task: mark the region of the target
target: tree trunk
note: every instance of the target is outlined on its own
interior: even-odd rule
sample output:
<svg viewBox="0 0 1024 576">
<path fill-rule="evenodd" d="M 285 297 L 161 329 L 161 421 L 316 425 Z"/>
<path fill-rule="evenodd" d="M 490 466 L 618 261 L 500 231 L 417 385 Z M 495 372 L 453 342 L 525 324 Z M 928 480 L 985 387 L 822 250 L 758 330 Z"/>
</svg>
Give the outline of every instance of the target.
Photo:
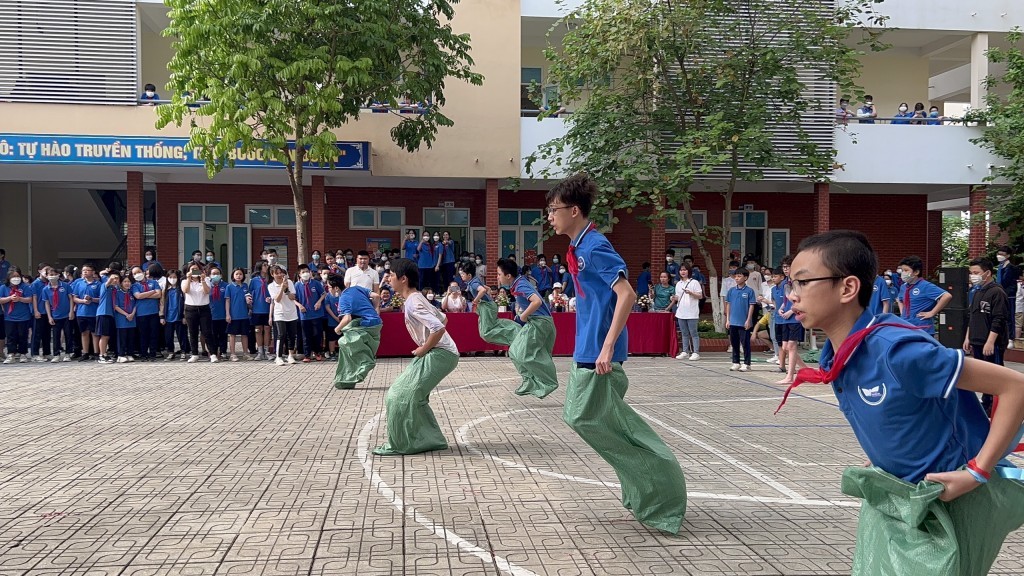
<svg viewBox="0 0 1024 576">
<path fill-rule="evenodd" d="M 306 263 L 307 248 L 306 243 L 306 216 L 303 183 L 303 166 L 305 150 L 297 140 L 295 150 L 287 169 L 290 184 L 293 195 L 293 205 L 295 217 L 297 252 L 295 258 L 296 265 Z"/>
<path fill-rule="evenodd" d="M 711 295 L 708 296 L 712 304 L 712 312 L 715 331 L 720 332 L 726 332 L 725 323 L 724 312 L 721 299 L 718 295 L 719 289 L 717 273 L 713 274 L 709 273 L 709 279 Z"/>
<path fill-rule="evenodd" d="M 692 206 L 689 197 L 684 197 L 683 204 L 685 217 L 692 234 L 691 239 L 696 242 L 698 250 L 701 254 L 706 264 L 710 293 L 704 295 L 712 304 L 712 311 L 715 330 L 719 332 L 725 332 L 725 325 L 722 307 L 718 294 L 718 275 L 717 268 L 700 232 L 693 217 Z"/>
</svg>

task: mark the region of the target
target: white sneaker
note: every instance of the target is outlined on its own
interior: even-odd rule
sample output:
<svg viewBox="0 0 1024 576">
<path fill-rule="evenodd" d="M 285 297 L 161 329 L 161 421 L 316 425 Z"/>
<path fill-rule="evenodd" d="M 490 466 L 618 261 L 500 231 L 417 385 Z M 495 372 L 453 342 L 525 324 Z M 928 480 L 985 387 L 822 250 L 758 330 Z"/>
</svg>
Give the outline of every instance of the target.
<svg viewBox="0 0 1024 576">
<path fill-rule="evenodd" d="M 128 362 L 128 358 L 123 356 L 121 356 L 117 358 L 116 362 L 119 363 L 126 363 Z"/>
<path fill-rule="evenodd" d="M 187 363 L 194 363 L 198 362 L 199 358 L 197 355 L 192 355 L 188 358 Z"/>
<path fill-rule="evenodd" d="M 29 357 L 25 355 L 21 355 L 19 359 L 19 363 L 27 363 L 30 361 Z"/>
<path fill-rule="evenodd" d="M 1013 349 L 1014 347 L 1014 342 L 1012 339 L 1008 341 L 1007 346 L 1008 349 Z"/>
<path fill-rule="evenodd" d="M 731 364 L 729 371 L 735 371 L 739 370 L 740 366 L 739 364 L 735 363 Z"/>
<path fill-rule="evenodd" d="M 688 354 L 685 351 L 680 353 L 675 357 L 675 359 L 680 360 L 685 360 L 689 358 Z"/>
<path fill-rule="evenodd" d="M 132 356 L 127 356 L 126 359 L 126 361 L 130 363 L 135 362 L 135 358 Z"/>
<path fill-rule="evenodd" d="M 283 366 L 286 364 L 284 360 L 280 357 L 276 357 L 274 361 L 275 364 L 279 366 Z"/>
<path fill-rule="evenodd" d="M 288 364 L 297 364 L 297 361 L 294 355 L 289 354 L 287 361 Z"/>
<path fill-rule="evenodd" d="M 41 355 L 35 355 L 37 356 L 31 357 L 31 361 L 34 363 L 41 363 L 46 362 L 46 359 Z"/>
<path fill-rule="evenodd" d="M 70 354 L 64 354 L 62 360 L 62 362 L 71 362 L 72 360 L 72 358 Z"/>
<path fill-rule="evenodd" d="M 59 355 L 55 355 L 50 361 L 50 363 L 60 363 L 61 361 L 61 356 Z"/>
<path fill-rule="evenodd" d="M 694 352 L 694 353 L 690 355 L 689 360 L 694 361 L 698 360 L 700 359 L 700 355 L 698 353 Z"/>
<path fill-rule="evenodd" d="M 3 364 L 11 364 L 15 362 L 14 356 L 13 355 L 9 355 L 4 359 Z"/>
<path fill-rule="evenodd" d="M 768 363 L 777 364 L 779 363 L 779 358 L 776 356 L 774 356 L 767 360 Z"/>
<path fill-rule="evenodd" d="M 237 362 L 239 361 L 239 357 L 237 355 L 233 354 L 230 357 L 230 361 L 233 362 Z"/>
<path fill-rule="evenodd" d="M 212 363 L 216 363 L 221 362 L 216 354 L 211 354 L 210 357 L 210 362 Z"/>
<path fill-rule="evenodd" d="M 745 372 L 750 371 L 750 366 L 745 364 L 741 364 L 739 367 L 739 371 L 741 372 Z"/>
<path fill-rule="evenodd" d="M 726 351 L 727 353 L 731 353 L 732 351 L 732 345 L 728 346 Z"/>
</svg>

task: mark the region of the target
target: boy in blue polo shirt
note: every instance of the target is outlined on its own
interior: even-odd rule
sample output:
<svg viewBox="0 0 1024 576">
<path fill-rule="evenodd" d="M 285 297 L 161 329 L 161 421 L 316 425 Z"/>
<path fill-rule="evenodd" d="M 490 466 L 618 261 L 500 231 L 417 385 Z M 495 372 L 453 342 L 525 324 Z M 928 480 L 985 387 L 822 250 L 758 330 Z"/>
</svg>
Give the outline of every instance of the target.
<svg viewBox="0 0 1024 576">
<path fill-rule="evenodd" d="M 478 327 L 482 340 L 507 346 L 513 341 L 520 330 L 520 325 L 514 322 L 498 318 L 497 307 L 490 295 L 490 288 L 483 284 L 477 274 L 477 268 L 475 262 L 470 261 L 462 263 L 459 267 L 460 276 L 466 284 L 466 291 L 470 294 L 471 310 L 478 315 Z"/>
<path fill-rule="evenodd" d="M 379 315 L 380 295 L 358 285 L 344 288 L 344 279 L 335 275 L 328 280 L 333 291 L 341 293 L 336 300 L 334 312 L 339 320 L 333 331 L 340 336 L 338 343 L 338 360 L 333 383 L 336 389 L 353 389 L 359 383 L 363 381 L 376 364 L 376 354 L 379 348 L 382 321 Z"/>
<path fill-rule="evenodd" d="M 900 317 L 913 325 L 923 327 L 926 333 L 934 336 L 935 332 L 934 318 L 945 308 L 952 299 L 952 295 L 930 282 L 921 278 L 923 263 L 918 256 L 909 256 L 900 261 L 898 272 L 903 283 L 899 291 Z"/>
<path fill-rule="evenodd" d="M 73 345 L 71 341 L 71 332 L 68 326 L 69 319 L 74 319 L 71 303 L 71 289 L 67 283 L 60 281 L 60 277 L 56 270 L 50 269 L 47 273 L 47 283 L 36 298 L 43 302 L 48 322 L 52 332 L 53 352 L 51 363 L 70 362 Z M 61 353 L 61 336 L 64 340 L 63 355 Z"/>
<path fill-rule="evenodd" d="M 780 384 L 791 384 L 794 380 L 798 369 L 807 368 L 799 353 L 798 346 L 804 339 L 805 333 L 803 327 L 796 318 L 792 307 L 792 303 L 787 297 L 792 287 L 790 279 L 790 269 L 793 259 L 793 255 L 787 255 L 782 258 L 781 265 L 784 277 L 782 282 L 772 288 L 772 296 L 776 306 L 777 315 L 776 322 L 776 340 L 780 347 L 780 371 L 787 373 L 784 378 L 775 383 Z"/>
<path fill-rule="evenodd" d="M 248 342 L 250 327 L 249 312 L 253 302 L 248 286 L 244 283 L 245 273 L 242 268 L 236 267 L 232 272 L 232 281 L 226 289 L 226 310 L 227 332 L 229 341 L 228 345 L 229 359 L 233 362 L 239 361 L 239 356 L 235 353 L 236 339 L 241 341 L 242 359 L 248 359 L 245 352 L 249 349 Z"/>
<path fill-rule="evenodd" d="M 326 295 L 325 288 L 319 279 L 314 279 L 309 269 L 304 265 L 299 266 L 300 279 L 295 288 L 298 302 L 306 309 L 300 313 L 300 324 L 303 336 L 303 363 L 308 363 L 314 360 L 319 361 L 323 360 L 321 343 L 323 339 L 323 327 L 325 314 L 323 308 Z"/>
<path fill-rule="evenodd" d="M 99 346 L 99 336 L 95 333 L 96 323 L 96 312 L 101 289 L 101 281 L 96 277 L 94 264 L 83 264 L 81 277 L 72 283 L 73 302 L 76 306 L 75 316 L 81 334 L 82 344 L 82 354 L 80 362 L 96 359 L 93 354 L 98 354 Z"/>
<path fill-rule="evenodd" d="M 753 324 L 753 312 L 756 302 L 756 294 L 752 288 L 745 284 L 749 276 L 749 271 L 745 268 L 737 268 L 733 276 L 736 285 L 728 291 L 725 301 L 725 312 L 732 350 L 732 364 L 729 370 L 749 371 L 751 361 L 750 334 Z M 740 349 L 741 345 L 743 349 L 743 363 L 740 365 Z"/>
<path fill-rule="evenodd" d="M 820 368 L 801 370 L 792 388 L 804 382 L 831 384 L 841 408 L 872 466 L 845 470 L 842 491 L 862 499 L 853 574 L 918 574 L 943 575 L 986 574 L 1007 534 L 1024 523 L 1024 486 L 1017 479 L 1020 473 L 1003 459 L 1018 440 L 1024 413 L 1024 375 L 997 365 L 964 357 L 964 350 L 945 348 L 922 330 L 891 314 L 873 316 L 868 310 L 878 261 L 865 235 L 840 229 L 804 239 L 792 264 L 790 300 L 796 317 L 805 327 L 822 329 L 829 339 L 822 349 Z M 979 392 L 999 396 L 1000 402 L 990 424 L 976 396 Z"/>
<path fill-rule="evenodd" d="M 547 195 L 547 220 L 557 233 L 571 238 L 566 260 L 575 285 L 577 318 L 575 350 L 562 417 L 616 472 L 621 485 L 623 505 L 643 524 L 675 534 L 679 533 L 686 506 L 686 491 L 683 473 L 673 453 L 650 427 L 623 399 L 629 383 L 621 365 L 628 357 L 626 323 L 636 297 L 628 280 L 625 263 L 588 217 L 598 191 L 595 183 L 586 174 L 577 174 L 557 184 Z"/>
</svg>

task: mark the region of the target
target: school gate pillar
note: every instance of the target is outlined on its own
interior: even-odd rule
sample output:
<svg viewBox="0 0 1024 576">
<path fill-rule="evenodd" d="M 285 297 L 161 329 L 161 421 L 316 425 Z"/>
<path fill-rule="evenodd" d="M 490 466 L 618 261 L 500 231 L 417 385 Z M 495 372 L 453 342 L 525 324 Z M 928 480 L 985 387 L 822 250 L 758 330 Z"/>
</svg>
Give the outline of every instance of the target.
<svg viewBox="0 0 1024 576">
<path fill-rule="evenodd" d="M 969 194 L 970 224 L 969 233 L 969 256 L 971 259 L 983 256 L 985 252 L 987 241 L 987 232 L 986 211 L 987 195 L 986 188 L 981 186 L 971 186 Z"/>
<path fill-rule="evenodd" d="M 133 265 L 143 260 L 144 243 L 143 222 L 144 218 L 143 211 L 143 174 L 139 172 L 127 172 L 126 203 L 127 240 L 126 265 Z"/>
<path fill-rule="evenodd" d="M 829 207 L 830 197 L 830 188 L 828 183 L 814 183 L 813 200 L 814 234 L 830 231 L 830 211 Z"/>
<path fill-rule="evenodd" d="M 499 205 L 499 185 L 497 179 L 487 179 L 486 184 L 486 212 L 485 216 L 486 234 L 486 257 L 485 264 L 487 268 L 486 282 L 490 285 L 495 285 L 497 281 L 497 270 L 496 263 L 500 256 Z"/>
<path fill-rule="evenodd" d="M 649 260 L 652 264 L 652 270 L 659 270 L 664 267 L 666 245 L 665 222 L 665 218 L 652 219 L 651 242 Z M 674 278 L 669 280 L 673 285 L 678 278 Z M 683 261 L 680 255 L 678 262 Z"/>
</svg>

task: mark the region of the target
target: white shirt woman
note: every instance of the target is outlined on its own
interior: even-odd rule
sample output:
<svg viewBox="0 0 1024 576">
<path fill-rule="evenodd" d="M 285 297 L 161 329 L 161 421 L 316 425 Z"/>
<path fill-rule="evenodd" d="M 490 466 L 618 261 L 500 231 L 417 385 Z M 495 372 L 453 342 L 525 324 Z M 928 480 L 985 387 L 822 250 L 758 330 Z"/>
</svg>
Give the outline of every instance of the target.
<svg viewBox="0 0 1024 576">
<path fill-rule="evenodd" d="M 442 299 L 441 307 L 444 312 L 467 312 L 467 301 L 461 292 L 450 292 Z"/>
<path fill-rule="evenodd" d="M 298 309 L 295 301 L 290 296 L 295 294 L 295 286 L 292 280 L 286 278 L 283 283 L 279 283 L 275 280 L 268 285 L 268 292 L 272 302 L 273 316 L 273 320 L 286 322 L 296 320 L 298 320 Z M 278 300 L 278 295 L 284 290 L 285 294 Z"/>
</svg>

